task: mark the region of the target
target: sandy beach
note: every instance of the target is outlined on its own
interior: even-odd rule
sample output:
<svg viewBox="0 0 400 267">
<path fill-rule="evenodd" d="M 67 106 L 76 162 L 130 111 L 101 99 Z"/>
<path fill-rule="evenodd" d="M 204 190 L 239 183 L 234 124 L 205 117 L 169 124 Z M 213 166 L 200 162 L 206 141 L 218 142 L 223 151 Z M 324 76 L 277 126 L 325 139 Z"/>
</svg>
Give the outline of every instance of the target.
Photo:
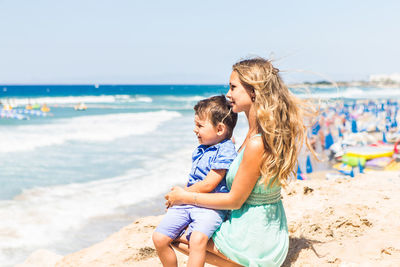
<svg viewBox="0 0 400 267">
<path fill-rule="evenodd" d="M 314 173 L 311 179 L 303 181 L 298 180 L 291 183 L 283 194 L 283 200 L 287 215 L 290 235 L 290 248 L 284 266 L 400 266 L 400 225 L 397 220 L 400 216 L 400 172 L 371 171 L 365 174 L 359 174 L 354 178 L 330 180 L 326 180 L 322 174 Z M 162 215 L 141 218 L 123 228 L 118 232 L 113 234 L 103 241 L 80 251 L 67 255 L 57 255 L 51 251 L 41 250 L 36 251 L 22 264 L 16 267 L 51 266 L 63 267 L 68 266 L 161 266 L 154 249 L 151 239 L 152 232 L 161 219 Z M 182 267 L 186 264 L 187 257 L 178 253 L 179 262 Z"/>
<path fill-rule="evenodd" d="M 288 178 L 294 180 L 279 194 L 254 186 L 250 200 L 279 204 L 253 209 L 254 213 L 240 210 L 239 223 L 221 235 L 239 243 L 232 246 L 243 252 L 250 251 L 256 258 L 272 256 L 268 244 L 278 249 L 281 266 L 400 266 L 400 68 L 399 1 L 332 1 L 328 4 L 322 1 L 251 1 L 114 1 L 42 0 L 38 1 L 0 1 L 0 34 L 1 40 L 0 58 L 0 267 L 57 267 L 162 266 L 152 241 L 152 235 L 166 214 L 164 196 L 175 186 L 187 186 L 205 178 L 211 169 L 226 171 L 232 199 L 218 201 L 215 207 L 234 208 L 258 174 L 251 177 L 259 168 L 254 166 L 262 163 L 261 173 L 281 179 L 283 185 Z M 223 109 L 211 107 L 197 109 L 199 102 L 213 96 L 224 96 L 229 102 Z M 264 155 L 259 157 L 245 149 L 251 138 L 261 133 Z M 238 156 L 232 166 L 233 150 L 219 149 L 223 139 L 232 139 Z M 179 266 L 187 266 L 188 257 L 176 251 Z M 197 185 L 217 183 L 216 176 Z M 254 139 L 256 151 L 261 152 L 261 143 Z M 193 198 L 198 205 L 203 203 L 202 196 Z M 238 116 L 236 125 L 230 118 L 234 113 Z M 236 179 L 233 189 L 230 177 Z M 216 191 L 224 186 L 222 179 Z"/>
</svg>

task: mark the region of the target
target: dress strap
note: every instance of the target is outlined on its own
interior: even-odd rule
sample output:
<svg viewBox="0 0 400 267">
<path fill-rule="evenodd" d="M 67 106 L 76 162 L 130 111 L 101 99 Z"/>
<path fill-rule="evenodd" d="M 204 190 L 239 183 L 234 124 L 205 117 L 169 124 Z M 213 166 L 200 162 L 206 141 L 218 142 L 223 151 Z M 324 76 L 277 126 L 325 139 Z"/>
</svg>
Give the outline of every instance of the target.
<svg viewBox="0 0 400 267">
<path fill-rule="evenodd" d="M 238 152 L 239 153 L 243 152 L 246 146 L 245 145 L 242 149 L 243 143 L 241 147 L 240 145 L 240 149 L 239 147 Z M 256 136 L 261 136 L 261 134 L 259 133 L 257 134 L 256 134 L 249 138 L 250 139 L 251 139 Z"/>
</svg>

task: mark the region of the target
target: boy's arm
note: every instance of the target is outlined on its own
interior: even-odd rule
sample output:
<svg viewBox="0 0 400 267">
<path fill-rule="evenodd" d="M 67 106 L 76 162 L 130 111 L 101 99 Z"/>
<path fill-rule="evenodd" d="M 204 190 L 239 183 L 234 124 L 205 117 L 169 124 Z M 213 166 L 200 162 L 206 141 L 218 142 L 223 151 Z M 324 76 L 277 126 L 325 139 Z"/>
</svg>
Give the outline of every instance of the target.
<svg viewBox="0 0 400 267">
<path fill-rule="evenodd" d="M 212 169 L 203 180 L 196 183 L 190 186 L 185 188 L 186 191 L 193 192 L 204 193 L 208 193 L 215 189 L 217 185 L 221 182 L 225 175 L 227 170 L 225 169 Z"/>
</svg>

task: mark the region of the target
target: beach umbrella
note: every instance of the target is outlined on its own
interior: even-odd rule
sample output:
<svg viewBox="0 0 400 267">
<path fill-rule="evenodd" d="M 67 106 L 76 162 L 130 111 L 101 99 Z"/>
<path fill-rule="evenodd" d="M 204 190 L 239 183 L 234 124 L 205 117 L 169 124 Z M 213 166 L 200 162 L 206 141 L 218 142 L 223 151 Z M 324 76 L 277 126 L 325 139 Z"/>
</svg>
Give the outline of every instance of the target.
<svg viewBox="0 0 400 267">
<path fill-rule="evenodd" d="M 359 158 L 358 161 L 359 173 L 364 173 L 364 169 L 361 163 L 361 162 Z"/>
<path fill-rule="evenodd" d="M 321 127 L 320 126 L 319 122 L 317 121 L 312 127 L 312 135 L 317 135 Z"/>
<path fill-rule="evenodd" d="M 391 122 L 391 114 L 388 113 L 386 117 L 386 122 L 389 123 Z"/>
<path fill-rule="evenodd" d="M 301 171 L 299 164 L 298 166 L 297 175 L 297 179 L 300 180 L 304 180 L 304 178 Z"/>
<path fill-rule="evenodd" d="M 345 115 L 346 120 L 350 120 L 351 116 L 350 118 L 350 113 L 348 112 L 346 112 Z"/>
<path fill-rule="evenodd" d="M 325 140 L 325 149 L 328 149 L 333 145 L 334 141 L 331 133 L 330 132 L 326 135 Z"/>
<path fill-rule="evenodd" d="M 357 123 L 355 119 L 353 119 L 352 122 L 351 126 L 352 130 L 352 133 L 357 133 L 358 132 L 357 127 Z"/>
<path fill-rule="evenodd" d="M 306 173 L 312 173 L 313 169 L 312 171 L 311 159 L 309 154 L 307 157 L 306 166 Z"/>
</svg>

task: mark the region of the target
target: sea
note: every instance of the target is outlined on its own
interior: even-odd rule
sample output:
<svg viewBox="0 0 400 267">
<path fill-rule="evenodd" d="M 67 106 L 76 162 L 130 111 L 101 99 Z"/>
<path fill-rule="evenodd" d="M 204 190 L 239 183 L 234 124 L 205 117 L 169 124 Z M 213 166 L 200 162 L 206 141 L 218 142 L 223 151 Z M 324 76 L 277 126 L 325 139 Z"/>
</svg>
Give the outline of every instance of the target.
<svg viewBox="0 0 400 267">
<path fill-rule="evenodd" d="M 102 240 L 142 216 L 163 214 L 164 210 L 163 196 L 172 186 L 185 184 L 190 168 L 192 151 L 198 144 L 193 132 L 194 106 L 201 99 L 218 94 L 225 94 L 228 90 L 228 85 L 0 85 L 0 101 L 3 106 L 10 105 L 16 110 L 20 110 L 23 116 L 18 118 L 0 117 L 0 266 L 13 266 L 24 261 L 34 250 L 45 249 L 63 255 L 82 249 Z M 364 88 L 355 87 L 321 88 L 316 87 L 306 93 L 293 89 L 301 97 L 314 97 L 318 99 L 344 99 L 350 101 L 381 98 L 400 99 L 400 89 Z M 240 113 L 234 136 L 238 145 L 244 139 L 247 129 L 246 118 Z M 48 113 L 23 111 L 28 104 L 41 106 L 45 103 L 50 109 Z M 82 102 L 88 109 L 79 111 L 73 108 Z"/>
</svg>

